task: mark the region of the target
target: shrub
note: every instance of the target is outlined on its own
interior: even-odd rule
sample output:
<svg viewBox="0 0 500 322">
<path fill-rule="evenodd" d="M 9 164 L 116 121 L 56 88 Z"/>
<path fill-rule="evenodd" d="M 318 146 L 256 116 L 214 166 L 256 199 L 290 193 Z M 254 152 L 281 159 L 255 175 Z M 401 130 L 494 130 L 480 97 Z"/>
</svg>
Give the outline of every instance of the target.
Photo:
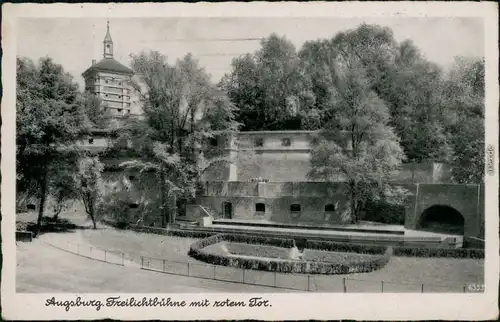
<svg viewBox="0 0 500 322">
<path fill-rule="evenodd" d="M 387 248 L 382 246 L 377 246 L 357 244 L 335 242 L 319 240 L 307 240 L 306 247 L 307 249 L 332 251 L 352 253 L 367 254 L 376 255 L 380 254 L 384 254 Z"/>
<path fill-rule="evenodd" d="M 120 221 L 106 220 L 104 219 L 100 221 L 115 228 L 122 229 L 127 229 L 138 232 L 148 233 L 171 236 L 193 238 L 206 238 L 216 234 L 215 232 L 197 231 L 184 230 L 176 229 L 169 229 L 156 227 L 135 225 L 131 224 L 127 222 Z"/>
<path fill-rule="evenodd" d="M 363 220 L 377 222 L 387 224 L 404 225 L 406 216 L 405 207 L 401 205 L 393 205 L 383 201 L 369 201 L 365 207 L 364 212 Z"/>
<path fill-rule="evenodd" d="M 456 258 L 461 258 L 482 259 L 485 257 L 485 253 L 483 249 L 466 249 L 462 248 L 458 249 L 442 248 L 430 248 L 408 247 L 394 247 L 394 256 L 413 257 L 433 257 Z"/>
</svg>

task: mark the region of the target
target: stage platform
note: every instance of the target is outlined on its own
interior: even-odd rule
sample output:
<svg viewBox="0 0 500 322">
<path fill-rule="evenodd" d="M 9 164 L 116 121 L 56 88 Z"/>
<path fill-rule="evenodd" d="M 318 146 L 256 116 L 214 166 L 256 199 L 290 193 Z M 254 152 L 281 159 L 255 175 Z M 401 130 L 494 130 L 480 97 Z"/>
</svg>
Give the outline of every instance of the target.
<svg viewBox="0 0 500 322">
<path fill-rule="evenodd" d="M 372 223 L 362 223 L 355 225 L 330 225 L 296 224 L 282 223 L 259 220 L 241 220 L 217 219 L 212 222 L 212 224 L 201 227 L 197 227 L 189 226 L 184 228 L 222 233 L 245 234 L 259 235 L 273 237 L 300 239 L 315 239 L 362 244 L 396 246 L 445 248 L 462 248 L 463 240 L 462 236 L 453 235 L 411 230 L 407 230 L 403 226 L 378 224 Z"/>
</svg>

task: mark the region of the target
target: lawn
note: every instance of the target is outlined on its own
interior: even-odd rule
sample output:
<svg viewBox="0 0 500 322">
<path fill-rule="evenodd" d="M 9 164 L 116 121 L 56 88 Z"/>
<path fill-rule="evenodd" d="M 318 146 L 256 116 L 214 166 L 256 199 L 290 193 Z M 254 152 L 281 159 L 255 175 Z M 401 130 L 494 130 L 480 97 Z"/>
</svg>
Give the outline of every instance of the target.
<svg viewBox="0 0 500 322">
<path fill-rule="evenodd" d="M 126 259 L 137 263 L 141 263 L 141 256 L 146 256 L 154 258 L 167 259 L 172 261 L 191 262 L 200 262 L 188 256 L 189 248 L 197 239 L 158 235 L 135 232 L 128 230 L 120 230 L 112 228 L 94 230 L 90 229 L 79 231 L 85 241 L 91 245 L 112 251 L 121 252 L 125 253 Z"/>
<path fill-rule="evenodd" d="M 249 292 L 256 293 L 275 292 L 274 288 L 215 281 L 153 272 L 130 267 L 125 267 L 99 262 L 61 251 L 41 243 L 37 240 L 31 243 L 18 243 L 17 250 L 16 286 L 17 292 L 34 293 L 68 292 L 75 293 L 109 293 L 113 292 L 134 293 L 187 293 L 234 292 Z M 287 290 L 280 290 L 281 293 Z"/>
</svg>

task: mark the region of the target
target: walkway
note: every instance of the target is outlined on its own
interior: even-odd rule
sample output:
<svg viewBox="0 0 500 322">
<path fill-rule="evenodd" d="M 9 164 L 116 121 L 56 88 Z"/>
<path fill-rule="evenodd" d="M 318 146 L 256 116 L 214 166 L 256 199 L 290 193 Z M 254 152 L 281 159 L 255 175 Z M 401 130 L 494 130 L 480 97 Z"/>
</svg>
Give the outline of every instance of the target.
<svg viewBox="0 0 500 322">
<path fill-rule="evenodd" d="M 49 246 L 46 242 L 51 242 L 59 245 L 78 240 L 77 233 L 42 235 L 40 239 L 36 239 L 31 243 L 18 243 L 17 252 L 16 286 L 17 292 L 28 292 L 32 293 L 51 292 L 96 293 L 108 293 L 112 292 L 127 293 L 186 293 L 229 292 L 245 292 L 258 293 L 277 292 L 275 288 L 240 284 L 159 273 L 138 269 L 134 263 L 127 263 L 124 267 L 85 258 Z M 287 290 L 279 290 L 279 292 L 290 292 Z"/>
</svg>

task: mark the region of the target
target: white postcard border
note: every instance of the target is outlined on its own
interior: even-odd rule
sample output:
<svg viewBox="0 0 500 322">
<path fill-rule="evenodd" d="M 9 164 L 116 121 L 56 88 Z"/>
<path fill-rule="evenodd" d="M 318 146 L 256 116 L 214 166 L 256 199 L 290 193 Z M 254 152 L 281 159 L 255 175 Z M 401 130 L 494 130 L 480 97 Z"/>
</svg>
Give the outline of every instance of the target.
<svg viewBox="0 0 500 322">
<path fill-rule="evenodd" d="M 85 294 L 20 294 L 15 291 L 15 265 L 16 247 L 14 242 L 15 218 L 15 91 L 16 23 L 20 17 L 96 17 L 109 18 L 142 17 L 221 17 L 225 16 L 238 17 L 389 17 L 445 17 L 483 17 L 485 22 L 486 96 L 485 124 L 486 130 L 486 144 L 494 147 L 495 168 L 498 164 L 498 44 L 497 8 L 495 3 L 461 2 L 422 2 L 282 3 L 255 3 L 138 4 L 4 4 L 2 28 L 3 69 L 2 78 L 3 87 L 2 110 L 2 157 L 1 161 L 2 177 L 1 195 L 3 268 L 2 273 L 2 306 L 4 319 L 46 320 L 67 319 L 172 319 L 176 320 L 195 319 L 256 319 L 269 320 L 300 319 L 361 319 L 376 320 L 395 319 L 402 320 L 441 319 L 474 320 L 496 318 L 497 312 L 499 264 L 498 217 L 498 169 L 485 179 L 486 195 L 485 230 L 486 240 L 485 279 L 486 289 L 483 294 L 340 294 L 333 293 L 263 294 L 230 293 L 226 294 Z M 44 306 L 46 299 L 53 297 L 63 300 L 74 300 L 78 295 L 85 299 L 102 299 L 118 295 L 125 297 L 170 297 L 175 300 L 220 299 L 245 300 L 257 296 L 270 300 L 273 306 L 269 308 L 187 308 L 102 308 L 99 312 L 92 308 L 72 308 L 68 313 L 64 309 Z"/>
</svg>

